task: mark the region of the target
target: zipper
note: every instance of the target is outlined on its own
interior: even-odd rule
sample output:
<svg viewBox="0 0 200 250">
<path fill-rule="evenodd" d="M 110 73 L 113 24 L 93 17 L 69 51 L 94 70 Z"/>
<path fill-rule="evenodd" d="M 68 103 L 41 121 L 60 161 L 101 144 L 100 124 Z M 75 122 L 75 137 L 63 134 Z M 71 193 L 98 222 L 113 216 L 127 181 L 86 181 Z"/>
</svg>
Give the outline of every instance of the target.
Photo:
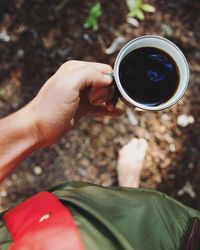
<svg viewBox="0 0 200 250">
<path fill-rule="evenodd" d="M 186 236 L 184 240 L 183 249 L 184 250 L 194 250 L 196 245 L 196 241 L 198 236 L 199 230 L 198 231 L 200 224 L 200 219 L 196 217 L 194 218 L 193 218 L 189 226 L 189 228 L 186 234 Z"/>
</svg>

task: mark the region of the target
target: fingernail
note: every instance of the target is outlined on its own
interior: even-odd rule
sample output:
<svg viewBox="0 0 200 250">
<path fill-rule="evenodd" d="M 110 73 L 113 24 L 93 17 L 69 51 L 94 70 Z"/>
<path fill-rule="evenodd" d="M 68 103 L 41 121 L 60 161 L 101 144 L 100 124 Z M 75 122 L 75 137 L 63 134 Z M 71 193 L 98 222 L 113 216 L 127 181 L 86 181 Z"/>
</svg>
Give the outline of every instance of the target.
<svg viewBox="0 0 200 250">
<path fill-rule="evenodd" d="M 111 73 L 105 73 L 105 75 L 111 76 L 113 79 L 113 74 L 114 76 L 113 72 L 109 72 Z"/>
<path fill-rule="evenodd" d="M 104 76 L 107 82 L 111 83 L 113 80 L 113 74 L 111 73 L 106 73 L 108 74 L 104 74 Z"/>
</svg>

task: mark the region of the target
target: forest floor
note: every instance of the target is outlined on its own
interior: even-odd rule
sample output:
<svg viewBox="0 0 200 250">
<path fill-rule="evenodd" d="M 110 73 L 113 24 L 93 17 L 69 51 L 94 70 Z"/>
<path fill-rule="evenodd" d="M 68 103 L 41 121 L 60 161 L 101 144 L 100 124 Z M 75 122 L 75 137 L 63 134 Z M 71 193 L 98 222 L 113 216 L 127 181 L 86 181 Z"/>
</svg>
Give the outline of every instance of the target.
<svg viewBox="0 0 200 250">
<path fill-rule="evenodd" d="M 162 191 L 192 207 L 200 209 L 200 105 L 200 29 L 200 5 L 197 1 L 185 0 L 176 1 L 172 0 L 149 1 L 156 9 L 155 13 L 145 15 L 145 19 L 136 28 L 127 22 L 127 8 L 124 0 L 101 1 L 103 12 L 99 22 L 99 30 L 95 32 L 83 28 L 83 24 L 88 14 L 88 9 L 95 2 L 91 0 L 83 1 L 74 0 L 62 5 L 58 1 L 47 1 L 43 0 L 31 1 L 11 1 L 2 0 L 0 7 L 0 69 L 0 116 L 2 117 L 20 108 L 34 97 L 42 85 L 56 70 L 65 61 L 73 59 L 104 62 L 113 65 L 117 54 L 122 45 L 111 55 L 104 53 L 118 36 L 125 42 L 142 35 L 149 34 L 154 34 L 167 37 L 179 46 L 187 58 L 190 66 L 190 84 L 185 96 L 172 108 L 158 112 L 136 111 L 119 102 L 119 104 L 124 110 L 124 116 L 117 118 L 102 118 L 88 117 L 80 121 L 74 130 L 65 135 L 58 143 L 33 154 L 21 164 L 15 172 L 0 185 L 0 203 L 1 209 L 13 205 L 39 191 L 65 181 L 86 181 L 106 186 L 117 185 L 116 165 L 119 149 L 133 137 L 144 138 L 149 142 L 149 146 L 142 174 L 141 186 Z"/>
</svg>

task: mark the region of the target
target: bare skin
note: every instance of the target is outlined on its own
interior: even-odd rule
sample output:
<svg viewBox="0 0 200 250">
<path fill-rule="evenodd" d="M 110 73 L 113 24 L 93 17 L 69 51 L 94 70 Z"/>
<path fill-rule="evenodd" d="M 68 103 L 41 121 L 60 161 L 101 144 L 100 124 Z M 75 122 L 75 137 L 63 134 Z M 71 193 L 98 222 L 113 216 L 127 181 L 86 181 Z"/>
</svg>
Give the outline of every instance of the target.
<svg viewBox="0 0 200 250">
<path fill-rule="evenodd" d="M 73 61 L 68 61 L 61 66 L 58 70 L 43 86 L 35 98 L 27 105 L 15 113 L 7 117 L 0 120 L 0 156 L 1 160 L 0 165 L 0 181 L 2 181 L 19 163 L 33 152 L 41 148 L 52 144 L 58 140 L 65 132 L 69 131 L 78 120 L 86 115 L 96 115 L 101 116 L 105 115 L 116 116 L 122 114 L 122 111 L 116 108 L 112 101 L 113 94 L 112 79 L 108 74 L 112 73 L 112 68 L 108 65 L 100 63 Z"/>
<path fill-rule="evenodd" d="M 146 153 L 147 152 L 148 144 L 146 140 L 133 138 L 129 143 L 122 147 L 122 148 L 119 152 L 118 164 L 117 165 L 118 178 L 119 186 L 123 187 L 127 187 L 138 188 L 140 183 L 140 178 Z"/>
</svg>

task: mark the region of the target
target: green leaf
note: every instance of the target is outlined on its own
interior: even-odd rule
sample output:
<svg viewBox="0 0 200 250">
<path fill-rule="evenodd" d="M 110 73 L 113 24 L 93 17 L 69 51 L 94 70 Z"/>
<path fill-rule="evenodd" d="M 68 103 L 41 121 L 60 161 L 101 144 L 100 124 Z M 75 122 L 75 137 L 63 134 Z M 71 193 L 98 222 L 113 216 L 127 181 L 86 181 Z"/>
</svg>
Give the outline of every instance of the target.
<svg viewBox="0 0 200 250">
<path fill-rule="evenodd" d="M 142 10 L 138 9 L 135 9 L 131 11 L 128 15 L 128 16 L 138 18 L 140 20 L 144 20 L 145 19 L 144 12 L 143 14 Z"/>
<path fill-rule="evenodd" d="M 139 19 L 140 20 L 144 20 L 145 19 L 144 12 L 143 14 L 142 10 L 138 9 L 137 10 L 135 17 Z"/>
<path fill-rule="evenodd" d="M 92 17 L 88 17 L 85 22 L 84 25 L 85 28 L 89 28 L 93 26 L 94 20 Z"/>
<path fill-rule="evenodd" d="M 142 7 L 143 10 L 148 13 L 152 13 L 155 12 L 155 8 L 153 6 L 149 4 L 143 4 Z"/>
<path fill-rule="evenodd" d="M 88 15 L 95 17 L 100 17 L 102 13 L 101 7 L 100 3 L 96 3 L 98 4 L 93 5 L 91 9 L 90 10 L 90 14 Z"/>
<path fill-rule="evenodd" d="M 91 28 L 95 31 L 99 30 L 98 29 L 98 21 L 97 21 L 98 19 L 102 14 L 101 6 L 100 3 L 98 3 L 94 5 L 90 8 L 89 14 L 83 26 L 85 27 L 83 28 Z"/>
<path fill-rule="evenodd" d="M 136 0 L 126 0 L 126 2 L 130 12 L 136 7 Z"/>
<path fill-rule="evenodd" d="M 127 5 L 129 9 L 129 12 L 131 12 L 136 9 L 141 8 L 142 2 L 142 0 L 126 0 Z"/>
<path fill-rule="evenodd" d="M 128 16 L 131 17 L 136 17 L 137 13 L 137 9 L 134 9 L 128 13 Z"/>
</svg>

